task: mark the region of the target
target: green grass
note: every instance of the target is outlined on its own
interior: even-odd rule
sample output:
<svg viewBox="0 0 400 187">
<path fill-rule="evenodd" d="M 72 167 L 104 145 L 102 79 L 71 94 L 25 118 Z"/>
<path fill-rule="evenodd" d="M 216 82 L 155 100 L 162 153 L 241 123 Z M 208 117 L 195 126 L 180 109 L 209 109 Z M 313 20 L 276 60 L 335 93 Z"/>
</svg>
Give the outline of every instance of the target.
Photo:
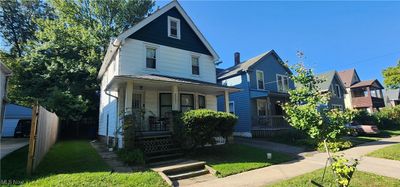
<svg viewBox="0 0 400 187">
<path fill-rule="evenodd" d="M 33 176 L 29 177 L 25 174 L 28 148 L 25 147 L 12 153 L 1 160 L 1 180 L 12 180 L 23 181 L 28 186 L 168 186 L 157 173 L 151 172 L 119 173 L 110 173 L 110 168 L 102 159 L 87 141 L 63 141 L 54 145 L 39 165 Z"/>
<path fill-rule="evenodd" d="M 395 187 L 400 186 L 400 180 L 392 178 L 377 175 L 360 171 L 356 171 L 353 176 L 352 180 L 350 182 L 350 187 Z M 276 187 L 290 187 L 294 186 L 299 187 L 304 187 L 315 186 L 309 181 L 313 180 L 320 183 L 323 172 L 323 169 L 321 169 L 316 171 L 295 177 L 291 179 L 280 182 L 271 185 L 269 186 Z M 334 176 L 331 170 L 328 169 L 324 181 L 323 186 L 335 186 Z"/>
<path fill-rule="evenodd" d="M 203 160 L 214 169 L 219 172 L 218 177 L 224 177 L 230 175 L 239 173 L 250 170 L 268 166 L 275 164 L 284 162 L 293 159 L 293 157 L 285 154 L 276 152 L 263 150 L 261 149 L 243 145 L 235 144 L 229 144 L 220 146 L 206 147 L 198 150 L 190 157 L 198 160 Z M 272 159 L 268 160 L 267 157 L 267 153 L 272 153 Z"/>
<path fill-rule="evenodd" d="M 400 144 L 396 144 L 391 146 L 390 146 L 380 149 L 368 154 L 367 156 L 369 156 L 381 158 L 393 160 L 397 160 L 400 161 Z"/>
</svg>

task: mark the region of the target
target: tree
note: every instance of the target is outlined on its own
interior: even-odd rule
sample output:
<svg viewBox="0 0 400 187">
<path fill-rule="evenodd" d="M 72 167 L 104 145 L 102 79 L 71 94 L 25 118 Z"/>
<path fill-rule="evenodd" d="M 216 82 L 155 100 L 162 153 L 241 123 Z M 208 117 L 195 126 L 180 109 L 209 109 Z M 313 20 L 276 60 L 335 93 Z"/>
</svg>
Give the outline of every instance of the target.
<svg viewBox="0 0 400 187">
<path fill-rule="evenodd" d="M 400 60 L 399 60 L 396 66 L 392 67 L 388 67 L 387 69 L 383 70 L 383 74 L 384 80 L 385 85 L 390 88 L 400 88 Z"/>
<path fill-rule="evenodd" d="M 16 56 L 22 57 L 24 50 L 24 46 L 28 40 L 36 39 L 35 38 L 34 34 L 37 29 L 37 24 L 33 21 L 40 18 L 47 19 L 53 18 L 52 8 L 43 0 L 8 0 L 4 1 L 0 1 L 0 33 L 2 38 L 10 47 L 10 53 Z"/>
<path fill-rule="evenodd" d="M 38 29 L 35 33 L 34 38 L 28 40 L 25 47 L 26 55 L 20 58 L 9 59 L 4 60 L 15 65 L 12 69 L 14 74 L 10 81 L 10 100 L 27 106 L 35 100 L 48 109 L 55 112 L 64 120 L 78 121 L 84 116 L 97 116 L 99 99 L 98 95 L 99 85 L 96 78 L 109 41 L 109 37 L 116 36 L 126 28 L 136 23 L 150 12 L 154 3 L 150 1 L 137 1 L 133 0 L 119 1 L 105 1 L 97 0 L 93 1 L 85 0 L 54 0 L 49 2 L 54 11 L 55 19 L 39 18 L 34 20 Z M 127 21 L 118 21 L 119 17 L 135 17 Z M 8 58 L 7 54 L 2 54 L 2 58 Z"/>
<path fill-rule="evenodd" d="M 337 136 L 345 131 L 345 123 L 351 121 L 351 113 L 339 111 L 340 110 L 326 108 L 330 97 L 330 93 L 318 91 L 317 83 L 321 82 L 322 80 L 317 79 L 314 75 L 311 69 L 307 69 L 301 63 L 293 66 L 295 73 L 289 77 L 298 85 L 295 90 L 289 90 L 290 101 L 282 106 L 287 115 L 286 120 L 295 128 L 304 131 L 312 138 L 317 140 L 318 142 L 336 140 Z"/>
</svg>

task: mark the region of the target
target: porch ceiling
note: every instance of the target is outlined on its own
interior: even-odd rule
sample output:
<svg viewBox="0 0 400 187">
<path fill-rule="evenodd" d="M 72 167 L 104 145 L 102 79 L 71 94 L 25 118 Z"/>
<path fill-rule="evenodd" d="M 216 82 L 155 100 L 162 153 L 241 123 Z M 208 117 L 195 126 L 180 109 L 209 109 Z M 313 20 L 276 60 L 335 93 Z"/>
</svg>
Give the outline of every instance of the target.
<svg viewBox="0 0 400 187">
<path fill-rule="evenodd" d="M 138 88 L 143 90 L 150 89 L 162 91 L 171 91 L 171 87 L 175 85 L 179 86 L 179 91 L 198 92 L 206 94 L 218 95 L 222 95 L 224 92 L 226 90 L 231 93 L 240 91 L 240 89 L 233 87 L 229 87 L 211 83 L 188 79 L 173 77 L 157 75 L 142 75 L 138 76 L 124 75 L 120 75 L 118 76 L 114 76 L 112 80 L 109 83 L 106 88 L 107 91 L 118 91 L 118 89 L 125 86 L 127 82 L 133 82 L 135 90 Z"/>
</svg>

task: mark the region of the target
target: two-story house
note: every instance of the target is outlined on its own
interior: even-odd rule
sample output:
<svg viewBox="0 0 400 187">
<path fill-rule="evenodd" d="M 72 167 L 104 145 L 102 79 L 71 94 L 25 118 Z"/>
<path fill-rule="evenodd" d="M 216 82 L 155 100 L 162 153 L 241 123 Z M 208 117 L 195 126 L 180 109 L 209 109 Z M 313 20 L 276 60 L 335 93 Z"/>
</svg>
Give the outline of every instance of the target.
<svg viewBox="0 0 400 187">
<path fill-rule="evenodd" d="M 344 96 L 346 93 L 346 89 L 339 76 L 337 72 L 338 71 L 332 70 L 334 71 L 330 71 L 316 75 L 316 77 L 320 80 L 322 81 L 317 84 L 318 89 L 322 92 L 329 92 L 331 96 L 327 106 L 330 108 L 336 108 L 342 110 L 346 109 L 345 108 Z"/>
<path fill-rule="evenodd" d="M 400 105 L 400 89 L 385 89 L 385 96 L 384 98 L 386 107 L 394 107 Z"/>
<path fill-rule="evenodd" d="M 346 88 L 345 100 L 345 104 L 346 108 L 350 109 L 365 110 L 371 113 L 376 111 L 385 106 L 382 90 L 384 88 L 378 80 L 373 80 L 361 81 L 355 69 L 350 69 L 344 71 L 338 72 L 339 76 L 343 83 Z"/>
<path fill-rule="evenodd" d="M 288 123 L 283 119 L 284 112 L 281 105 L 289 100 L 288 89 L 294 89 L 294 83 L 289 79 L 289 75 L 292 73 L 273 49 L 243 62 L 240 61 L 240 53 L 235 53 L 234 58 L 234 66 L 221 71 L 218 75 L 218 83 L 227 86 L 234 86 L 242 90 L 238 92 L 229 95 L 230 112 L 235 114 L 239 117 L 238 122 L 235 128 L 235 135 L 240 136 L 249 137 L 264 136 L 289 127 Z M 220 97 L 218 100 L 218 110 L 225 110 L 224 98 Z"/>
<path fill-rule="evenodd" d="M 133 113 L 137 120 L 135 130 L 138 136 L 153 135 L 157 132 L 170 132 L 171 128 L 170 120 L 172 111 L 184 111 L 203 108 L 217 110 L 217 95 L 226 95 L 226 105 L 229 109 L 228 94 L 239 89 L 216 84 L 216 63 L 219 59 L 218 55 L 177 1 L 172 1 L 120 35 L 110 43 L 98 76 L 101 81 L 101 96 L 99 116 L 99 125 L 98 136 L 109 139 L 117 136 L 120 148 L 122 146 L 121 135 L 116 134 L 122 123 L 121 116 L 128 113 Z"/>
</svg>

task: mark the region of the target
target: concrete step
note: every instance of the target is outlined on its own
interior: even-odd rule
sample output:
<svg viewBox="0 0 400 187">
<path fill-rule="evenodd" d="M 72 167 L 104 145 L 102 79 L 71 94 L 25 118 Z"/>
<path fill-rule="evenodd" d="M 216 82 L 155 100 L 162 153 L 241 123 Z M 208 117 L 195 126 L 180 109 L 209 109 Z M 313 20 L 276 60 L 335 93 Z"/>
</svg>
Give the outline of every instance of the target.
<svg viewBox="0 0 400 187">
<path fill-rule="evenodd" d="M 175 158 L 183 156 L 183 153 L 171 153 L 169 154 L 164 154 L 160 155 L 152 156 L 146 158 L 146 162 L 148 162 L 161 161 Z"/>
<path fill-rule="evenodd" d="M 210 173 L 209 172 L 209 171 L 205 169 L 200 169 L 202 170 L 198 170 L 187 172 L 181 173 L 173 175 L 167 175 L 172 181 L 176 180 L 189 178 L 198 176 L 206 174 Z"/>
<path fill-rule="evenodd" d="M 203 161 L 197 161 L 199 162 L 194 162 L 182 163 L 174 166 L 164 167 L 164 173 L 167 175 L 173 175 L 177 174 L 182 173 L 199 170 L 205 169 L 205 164 L 207 164 Z"/>
</svg>

